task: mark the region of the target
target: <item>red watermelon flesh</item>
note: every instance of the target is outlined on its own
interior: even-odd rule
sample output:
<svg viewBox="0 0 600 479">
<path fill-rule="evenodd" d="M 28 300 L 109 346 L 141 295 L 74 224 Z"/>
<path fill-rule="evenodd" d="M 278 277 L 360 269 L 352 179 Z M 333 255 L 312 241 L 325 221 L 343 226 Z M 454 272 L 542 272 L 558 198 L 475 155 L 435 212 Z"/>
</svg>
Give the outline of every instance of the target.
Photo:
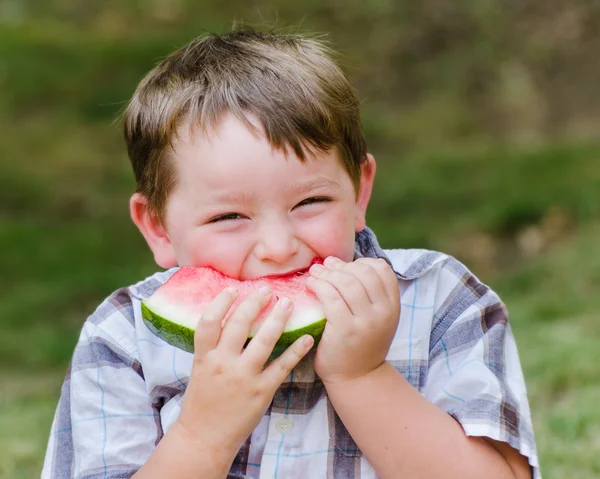
<svg viewBox="0 0 600 479">
<path fill-rule="evenodd" d="M 282 276 L 265 277 L 254 280 L 241 281 L 227 276 L 211 268 L 185 266 L 178 269 L 165 284 L 160 287 L 146 300 L 142 302 L 142 312 L 145 323 L 152 332 L 168 343 L 189 352 L 194 350 L 194 334 L 198 321 L 208 304 L 226 287 L 235 287 L 238 291 L 239 295 L 230 312 L 234 311 L 236 306 L 253 291 L 263 286 L 269 287 L 273 293 L 271 300 L 258 317 L 252 327 L 248 341 L 256 334 L 262 322 L 268 315 L 279 297 L 286 296 L 293 302 L 294 308 L 286 324 L 284 331 L 275 348 L 272 357 L 276 357 L 298 338 L 305 334 L 311 334 L 315 339 L 315 347 L 321 337 L 326 321 L 321 304 L 312 292 L 306 288 L 307 272 L 298 273 Z"/>
</svg>

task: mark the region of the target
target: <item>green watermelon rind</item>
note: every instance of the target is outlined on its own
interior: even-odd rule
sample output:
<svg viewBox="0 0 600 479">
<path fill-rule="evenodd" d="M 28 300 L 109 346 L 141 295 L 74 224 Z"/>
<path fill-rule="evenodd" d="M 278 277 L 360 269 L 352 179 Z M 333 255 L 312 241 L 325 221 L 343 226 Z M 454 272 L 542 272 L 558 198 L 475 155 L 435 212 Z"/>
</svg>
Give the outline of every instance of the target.
<svg viewBox="0 0 600 479">
<path fill-rule="evenodd" d="M 194 353 L 194 337 L 195 331 L 191 328 L 175 323 L 152 311 L 143 300 L 141 304 L 142 317 L 148 329 L 158 337 L 169 344 L 182 350 L 190 353 Z M 293 343 L 299 338 L 307 334 L 312 336 L 314 340 L 313 350 L 317 345 L 322 337 L 326 322 L 326 318 L 322 319 L 295 330 L 284 332 L 276 344 L 271 354 L 270 359 L 274 359 L 280 355 Z M 244 345 L 246 347 L 253 337 L 249 337 Z"/>
<path fill-rule="evenodd" d="M 141 302 L 142 317 L 148 329 L 161 339 L 171 345 L 190 353 L 194 353 L 194 330 L 190 328 L 173 322 L 157 314 L 148 307 L 144 301 Z"/>
<path fill-rule="evenodd" d="M 298 329 L 284 332 L 276 344 L 271 354 L 270 359 L 274 359 L 280 355 L 292 344 L 301 337 L 305 335 L 311 335 L 314 339 L 313 350 L 318 344 L 324 331 L 326 322 L 326 317 L 320 320 L 309 324 L 308 325 Z M 248 345 L 252 338 L 250 336 L 245 343 L 244 348 Z"/>
</svg>

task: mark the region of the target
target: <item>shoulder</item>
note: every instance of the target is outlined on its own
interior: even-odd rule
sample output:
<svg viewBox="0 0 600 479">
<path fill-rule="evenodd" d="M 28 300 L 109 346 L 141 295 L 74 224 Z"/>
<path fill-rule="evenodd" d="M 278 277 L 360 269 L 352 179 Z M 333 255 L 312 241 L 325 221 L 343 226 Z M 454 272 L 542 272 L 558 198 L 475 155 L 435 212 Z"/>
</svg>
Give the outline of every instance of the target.
<svg viewBox="0 0 600 479">
<path fill-rule="evenodd" d="M 418 280 L 423 283 L 433 283 L 437 288 L 439 294 L 467 296 L 471 295 L 475 299 L 491 292 L 490 287 L 483 282 L 460 261 L 452 256 L 441 252 L 422 249 L 386 249 L 384 251 L 391 265 L 399 279 L 411 281 Z"/>
<path fill-rule="evenodd" d="M 145 300 L 151 295 L 175 273 L 179 268 L 175 267 L 168 270 L 155 273 L 152 275 L 132 285 L 127 288 L 130 294 L 135 298 L 141 301 Z"/>
<path fill-rule="evenodd" d="M 450 257 L 444 253 L 423 249 L 385 249 L 383 250 L 390 262 L 395 272 L 404 279 L 411 280 L 421 277 L 435 270 L 445 263 Z"/>
<path fill-rule="evenodd" d="M 399 279 L 409 281 L 417 280 L 421 283 L 434 284 L 442 291 L 458 287 L 464 287 L 475 290 L 483 287 L 483 283 L 462 263 L 454 257 L 441 252 L 422 249 L 392 249 L 384 251 L 391 265 Z"/>
<path fill-rule="evenodd" d="M 132 285 L 119 288 L 106 297 L 88 318 L 88 322 L 100 327 L 110 327 L 110 323 L 117 318 L 124 319 L 133 326 L 134 316 L 133 308 L 136 301 L 142 301 L 147 298 L 157 289 L 169 279 L 171 275 L 175 272 L 176 268 L 156 273 Z"/>
<path fill-rule="evenodd" d="M 137 350 L 136 341 L 136 311 L 139 307 L 139 303 L 148 297 L 174 273 L 175 269 L 156 273 L 132 285 L 119 288 L 106 297 L 92 313 L 87 318 L 82 328 L 78 343 L 100 344 L 109 345 L 113 348 L 117 347 L 126 351 L 133 351 Z"/>
<path fill-rule="evenodd" d="M 418 282 L 419 294 L 428 296 L 428 302 L 432 307 L 436 319 L 432 325 L 434 332 L 438 328 L 445 329 L 455 322 L 460 316 L 474 314 L 484 318 L 488 324 L 507 321 L 507 311 L 499 296 L 486 284 L 482 281 L 461 262 L 450 255 L 434 251 L 418 249 L 395 249 L 384 250 L 391 264 L 400 280 L 404 280 L 406 288 Z"/>
</svg>

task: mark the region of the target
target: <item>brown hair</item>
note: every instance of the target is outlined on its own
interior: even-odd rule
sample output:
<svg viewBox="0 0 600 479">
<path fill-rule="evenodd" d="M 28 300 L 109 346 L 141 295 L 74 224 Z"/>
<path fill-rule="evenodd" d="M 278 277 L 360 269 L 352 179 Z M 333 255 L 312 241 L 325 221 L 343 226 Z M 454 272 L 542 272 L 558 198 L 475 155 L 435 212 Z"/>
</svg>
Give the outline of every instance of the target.
<svg viewBox="0 0 600 479">
<path fill-rule="evenodd" d="M 291 147 L 302 162 L 306 160 L 306 150 L 326 151 L 335 148 L 356 189 L 360 178 L 360 165 L 366 157 L 366 144 L 360 123 L 359 103 L 354 90 L 328 48 L 318 41 L 297 35 L 265 33 L 244 29 L 220 35 L 210 34 L 199 38 L 173 53 L 161 62 L 141 81 L 124 113 L 125 138 L 137 185 L 136 190 L 147 198 L 151 208 L 162 218 L 167 198 L 176 181 L 175 171 L 168 155 L 179 128 L 185 123 L 204 128 L 217 126 L 224 113 L 231 113 L 252 129 L 247 115 L 255 117 L 263 127 L 268 140 L 276 149 Z"/>
</svg>

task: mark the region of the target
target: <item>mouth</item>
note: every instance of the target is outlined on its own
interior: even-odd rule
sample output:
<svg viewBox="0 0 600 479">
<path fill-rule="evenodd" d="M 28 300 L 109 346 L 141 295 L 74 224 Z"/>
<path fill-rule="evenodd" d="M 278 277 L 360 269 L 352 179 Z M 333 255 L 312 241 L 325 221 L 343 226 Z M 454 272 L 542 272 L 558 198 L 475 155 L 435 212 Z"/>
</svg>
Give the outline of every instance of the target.
<svg viewBox="0 0 600 479">
<path fill-rule="evenodd" d="M 320 258 L 314 258 L 309 265 L 303 268 L 288 271 L 284 273 L 278 274 L 274 274 L 265 276 L 265 278 L 283 278 L 295 276 L 301 276 L 307 274 L 310 267 L 314 264 L 322 264 L 323 260 Z"/>
</svg>

